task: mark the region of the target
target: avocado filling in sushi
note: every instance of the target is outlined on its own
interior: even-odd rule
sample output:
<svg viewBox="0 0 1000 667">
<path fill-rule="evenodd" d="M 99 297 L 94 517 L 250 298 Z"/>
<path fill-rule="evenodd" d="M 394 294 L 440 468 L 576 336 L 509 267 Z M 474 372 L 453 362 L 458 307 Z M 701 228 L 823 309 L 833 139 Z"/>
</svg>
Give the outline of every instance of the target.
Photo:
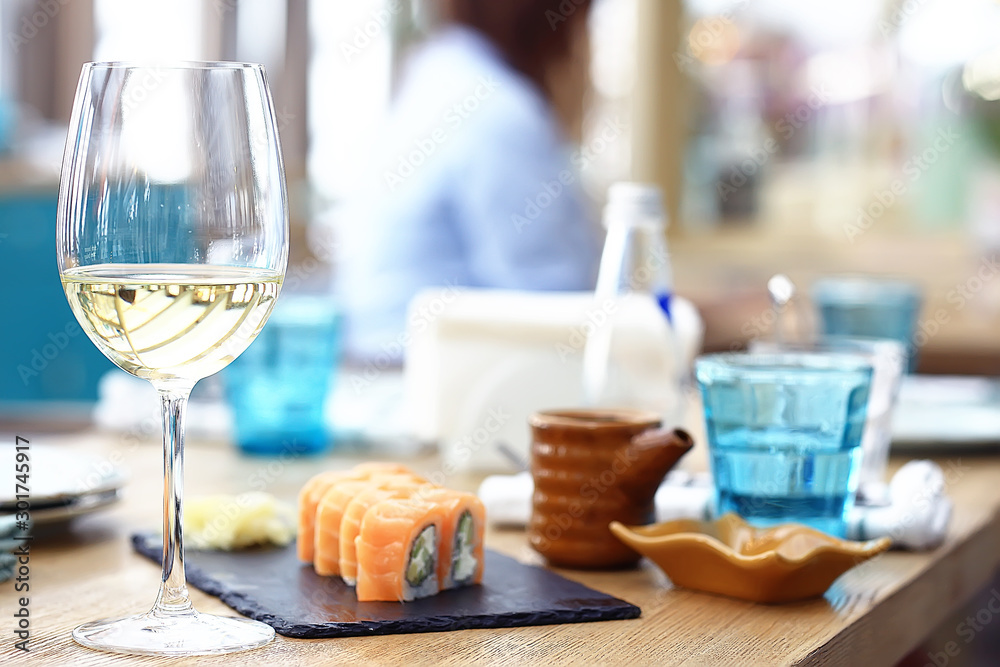
<svg viewBox="0 0 1000 667">
<path fill-rule="evenodd" d="M 469 511 L 464 511 L 460 518 L 455 532 L 452 567 L 452 580 L 457 583 L 461 583 L 470 579 L 475 573 L 478 565 L 477 560 L 473 555 L 475 535 L 475 528 L 473 518 Z"/>
<path fill-rule="evenodd" d="M 406 572 L 406 579 L 410 586 L 418 588 L 435 570 L 436 534 L 435 526 L 431 525 L 422 530 L 415 541 L 411 549 L 409 562 Z"/>
</svg>

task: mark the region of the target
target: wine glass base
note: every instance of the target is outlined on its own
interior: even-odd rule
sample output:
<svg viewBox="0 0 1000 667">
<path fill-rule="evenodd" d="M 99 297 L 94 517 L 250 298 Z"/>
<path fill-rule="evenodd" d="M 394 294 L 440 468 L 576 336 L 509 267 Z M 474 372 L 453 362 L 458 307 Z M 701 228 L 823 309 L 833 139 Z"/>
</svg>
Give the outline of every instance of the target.
<svg viewBox="0 0 1000 667">
<path fill-rule="evenodd" d="M 163 614 L 152 611 L 143 614 L 117 619 L 105 619 L 84 624 L 72 631 L 74 640 L 85 647 L 105 651 L 129 654 L 173 656 L 188 656 L 230 653 L 252 649 L 265 645 L 274 638 L 274 629 L 254 620 L 198 613 L 192 610 L 181 614 Z"/>
</svg>

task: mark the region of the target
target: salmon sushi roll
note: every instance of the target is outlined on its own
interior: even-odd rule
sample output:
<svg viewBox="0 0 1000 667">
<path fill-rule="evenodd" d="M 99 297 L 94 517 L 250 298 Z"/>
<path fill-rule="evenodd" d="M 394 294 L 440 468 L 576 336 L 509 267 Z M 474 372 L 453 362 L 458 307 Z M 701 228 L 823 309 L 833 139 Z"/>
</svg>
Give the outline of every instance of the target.
<svg viewBox="0 0 1000 667">
<path fill-rule="evenodd" d="M 485 507 L 476 495 L 444 488 L 434 488 L 421 494 L 419 499 L 439 505 L 443 508 L 445 515 L 442 531 L 440 535 L 440 556 L 437 567 L 441 590 L 480 583 L 483 575 L 484 557 Z"/>
<path fill-rule="evenodd" d="M 329 471 L 319 474 L 310 479 L 300 491 L 298 500 L 299 512 L 297 546 L 298 558 L 304 562 L 312 563 L 314 558 L 315 526 L 316 513 L 318 505 L 323 496 L 335 483 L 352 479 L 352 473 L 347 471 Z"/>
<path fill-rule="evenodd" d="M 398 463 L 382 462 L 367 462 L 354 466 L 352 472 L 357 476 L 366 478 L 380 474 L 415 474 L 406 466 Z"/>
<path fill-rule="evenodd" d="M 379 462 L 359 464 L 349 471 L 327 471 L 316 475 L 309 480 L 300 491 L 298 500 L 299 508 L 297 551 L 299 559 L 304 562 L 312 563 L 314 558 L 316 514 L 319 502 L 332 485 L 340 481 L 369 479 L 372 475 L 387 474 L 414 474 L 407 467 L 400 464 Z"/>
<path fill-rule="evenodd" d="M 341 520 L 345 509 L 352 499 L 372 485 L 371 480 L 350 480 L 339 482 L 329 488 L 320 501 L 316 511 L 315 538 L 313 554 L 313 563 L 316 573 L 325 576 L 339 574 L 339 539 Z"/>
<path fill-rule="evenodd" d="M 339 553 L 340 563 L 340 575 L 346 584 L 352 586 L 356 585 L 357 562 L 356 539 L 360 533 L 361 522 L 368 509 L 373 505 L 383 500 L 409 498 L 419 498 L 421 491 L 438 488 L 428 483 L 411 480 L 385 480 L 374 488 L 370 488 L 357 495 L 348 505 L 341 520 Z"/>
<path fill-rule="evenodd" d="M 360 533 L 356 541 L 358 566 L 356 592 L 359 601 L 408 601 L 437 594 L 440 589 L 437 572 L 439 557 L 438 545 L 445 517 L 442 505 L 414 499 L 387 499 L 372 505 L 362 519 Z"/>
<path fill-rule="evenodd" d="M 315 571 L 319 574 L 325 576 L 340 574 L 340 534 L 342 521 L 346 508 L 353 499 L 368 488 L 377 488 L 383 485 L 396 483 L 415 484 L 423 481 L 411 473 L 399 474 L 373 474 L 368 479 L 340 481 L 333 484 L 326 492 L 318 504 L 315 521 L 313 562 Z"/>
</svg>

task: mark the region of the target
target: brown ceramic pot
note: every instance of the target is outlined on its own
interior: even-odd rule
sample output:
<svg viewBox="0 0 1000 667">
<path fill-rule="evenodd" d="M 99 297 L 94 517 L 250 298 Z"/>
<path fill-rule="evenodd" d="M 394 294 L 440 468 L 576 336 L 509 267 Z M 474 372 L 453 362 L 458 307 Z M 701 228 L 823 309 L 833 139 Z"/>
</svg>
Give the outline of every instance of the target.
<svg viewBox="0 0 1000 667">
<path fill-rule="evenodd" d="M 529 421 L 532 431 L 532 473 L 534 481 L 533 509 L 529 527 L 529 544 L 555 566 L 592 569 L 626 567 L 636 564 L 641 556 L 616 538 L 607 527 L 612 520 L 628 525 L 648 524 L 654 520 L 654 495 L 665 474 L 694 443 L 685 431 L 660 429 L 661 421 L 655 413 L 620 409 L 575 409 L 547 411 L 533 414 Z"/>
</svg>

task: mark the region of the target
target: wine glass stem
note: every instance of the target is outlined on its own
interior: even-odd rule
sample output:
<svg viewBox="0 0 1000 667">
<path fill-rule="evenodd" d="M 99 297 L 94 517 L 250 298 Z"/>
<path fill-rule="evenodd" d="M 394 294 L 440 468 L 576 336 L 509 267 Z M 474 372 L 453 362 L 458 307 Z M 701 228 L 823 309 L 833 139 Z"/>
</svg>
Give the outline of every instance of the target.
<svg viewBox="0 0 1000 667">
<path fill-rule="evenodd" d="M 153 382 L 160 396 L 163 428 L 164 468 L 162 582 L 153 610 L 153 614 L 175 615 L 193 612 L 186 583 L 182 528 L 183 477 L 184 422 L 188 399 L 192 386 Z"/>
</svg>

